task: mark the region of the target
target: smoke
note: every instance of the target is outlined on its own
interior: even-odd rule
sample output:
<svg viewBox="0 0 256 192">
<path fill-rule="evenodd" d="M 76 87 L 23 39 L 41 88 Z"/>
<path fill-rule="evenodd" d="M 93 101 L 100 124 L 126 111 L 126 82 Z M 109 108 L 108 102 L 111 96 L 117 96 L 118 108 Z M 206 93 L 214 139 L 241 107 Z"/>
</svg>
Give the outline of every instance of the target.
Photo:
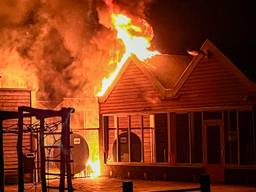
<svg viewBox="0 0 256 192">
<path fill-rule="evenodd" d="M 146 17 L 147 9 L 148 8 L 150 4 L 154 2 L 154 0 L 139 0 L 135 1 L 127 0 L 113 0 L 113 3 L 117 5 L 122 10 L 124 10 L 129 13 L 144 18 Z"/>
<path fill-rule="evenodd" d="M 38 100 L 46 100 L 61 101 L 66 97 L 73 97 L 94 96 L 95 92 L 95 86 L 99 88 L 101 81 L 105 75 L 112 71 L 115 66 L 113 62 L 109 62 L 110 59 L 114 60 L 117 57 L 120 44 L 116 42 L 115 33 L 106 22 L 102 20 L 108 13 L 107 7 L 103 0 L 15 0 L 0 0 L 0 86 L 5 87 L 26 87 L 36 91 Z M 145 16 L 144 11 L 146 7 L 151 1 L 147 0 L 141 1 L 116 1 L 112 2 L 120 9 L 135 13 L 143 18 Z"/>
<path fill-rule="evenodd" d="M 0 3 L 0 26 L 1 28 L 7 26 L 13 25 L 17 25 L 23 22 L 26 18 L 29 12 L 34 8 L 36 3 L 37 3 L 37 0 L 1 0 Z"/>
</svg>

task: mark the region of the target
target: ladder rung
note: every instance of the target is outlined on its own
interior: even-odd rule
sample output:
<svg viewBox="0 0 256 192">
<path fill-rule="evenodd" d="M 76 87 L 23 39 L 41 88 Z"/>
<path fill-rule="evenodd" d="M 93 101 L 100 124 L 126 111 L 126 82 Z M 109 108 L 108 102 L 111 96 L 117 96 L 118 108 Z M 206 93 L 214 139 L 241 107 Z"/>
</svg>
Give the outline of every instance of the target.
<svg viewBox="0 0 256 192">
<path fill-rule="evenodd" d="M 61 146 L 57 145 L 47 146 L 49 145 L 43 147 L 48 148 L 61 148 Z M 75 148 L 73 146 L 69 146 L 69 148 Z"/>
<path fill-rule="evenodd" d="M 45 175 L 58 176 L 62 175 L 59 173 L 45 173 Z M 74 176 L 74 174 L 69 174 L 72 176 Z M 64 175 L 67 176 L 67 174 Z"/>
<path fill-rule="evenodd" d="M 55 186 L 47 186 L 48 189 L 59 189 L 59 187 Z"/>
<path fill-rule="evenodd" d="M 44 134 L 49 135 L 56 134 L 54 135 L 58 134 L 61 135 L 62 132 L 44 132 Z M 73 134 L 73 132 L 69 132 L 69 134 Z"/>
<path fill-rule="evenodd" d="M 60 187 L 58 186 L 46 186 L 46 188 L 51 189 L 60 189 Z M 65 187 L 64 190 L 71 190 L 69 188 Z M 73 191 L 76 189 L 72 188 Z"/>
<path fill-rule="evenodd" d="M 59 176 L 61 174 L 59 173 L 45 173 L 45 175 L 46 175 Z"/>
<path fill-rule="evenodd" d="M 61 160 L 57 159 L 45 159 L 45 161 L 52 162 L 61 162 Z M 73 162 L 73 160 L 68 161 L 71 162 Z"/>
</svg>

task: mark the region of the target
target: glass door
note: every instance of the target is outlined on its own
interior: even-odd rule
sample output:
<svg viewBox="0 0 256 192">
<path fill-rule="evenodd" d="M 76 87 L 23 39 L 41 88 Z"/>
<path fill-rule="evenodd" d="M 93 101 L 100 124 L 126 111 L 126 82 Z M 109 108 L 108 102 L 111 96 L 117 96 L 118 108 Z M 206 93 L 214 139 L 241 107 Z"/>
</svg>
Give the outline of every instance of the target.
<svg viewBox="0 0 256 192">
<path fill-rule="evenodd" d="M 222 121 L 217 121 L 213 122 L 205 122 L 204 131 L 204 142 L 205 146 L 204 153 L 204 163 L 207 170 L 210 175 L 211 179 L 212 182 L 221 183 L 224 181 L 224 163 L 223 159 L 224 155 L 223 156 L 224 148 L 224 143 L 223 145 L 224 139 L 224 134 L 223 130 Z"/>
</svg>

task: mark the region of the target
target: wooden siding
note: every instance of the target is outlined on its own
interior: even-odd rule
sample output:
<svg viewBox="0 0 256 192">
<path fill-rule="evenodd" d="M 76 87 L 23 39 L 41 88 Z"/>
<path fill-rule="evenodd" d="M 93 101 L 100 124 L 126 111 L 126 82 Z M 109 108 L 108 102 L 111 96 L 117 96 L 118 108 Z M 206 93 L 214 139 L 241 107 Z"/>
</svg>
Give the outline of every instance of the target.
<svg viewBox="0 0 256 192">
<path fill-rule="evenodd" d="M 233 72 L 231 67 L 222 62 L 216 57 L 213 57 L 209 59 L 206 58 L 198 64 L 188 78 L 179 92 L 180 96 L 179 101 L 183 101 L 178 104 L 181 107 L 197 107 L 220 106 L 231 106 L 248 105 L 249 103 L 245 101 L 245 97 L 252 94 L 256 94 L 255 90 L 251 89 L 250 86 L 243 81 Z"/>
<path fill-rule="evenodd" d="M 170 129 L 168 133 L 169 139 L 168 143 L 169 151 L 169 165 L 164 168 L 176 168 L 181 169 L 180 165 L 176 166 L 176 150 L 176 132 L 174 114 L 173 112 L 209 111 L 226 110 L 238 110 L 244 108 L 255 106 L 256 98 L 256 86 L 251 82 L 226 58 L 222 54 L 219 50 L 210 44 L 203 47 L 211 54 L 203 56 L 202 54 L 195 58 L 184 73 L 173 92 L 168 90 L 169 95 L 174 97 L 167 97 L 163 98 L 159 90 L 155 85 L 149 74 L 146 74 L 133 60 L 129 63 L 120 77 L 104 102 L 99 102 L 99 113 L 102 115 L 127 116 L 131 115 L 131 132 L 135 133 L 143 141 L 144 163 L 156 163 L 156 150 L 155 139 L 156 133 L 154 128 L 150 128 L 151 123 L 149 114 L 153 114 L 167 112 L 171 112 L 168 119 Z M 117 136 L 116 128 L 109 131 L 109 154 L 111 158 L 112 153 L 113 144 Z M 118 176 L 124 174 L 128 175 L 121 167 L 115 164 L 116 168 L 119 172 Z M 133 127 L 140 127 L 141 123 L 141 115 L 143 115 L 143 133 L 138 129 L 133 129 Z M 128 167 L 130 163 L 125 163 L 121 165 L 132 174 L 132 168 Z M 160 167 L 159 166 L 150 166 L 149 170 Z M 125 124 L 128 122 L 121 119 L 121 123 Z M 176 180 L 179 176 L 172 174 Z M 111 174 L 115 175 L 114 171 L 111 170 Z M 122 132 L 120 127 L 119 134 Z M 113 166 L 109 163 L 108 167 Z M 139 164 L 135 166 L 140 166 L 143 164 Z"/>
<path fill-rule="evenodd" d="M 115 128 L 115 124 L 114 120 L 115 122 L 114 116 L 109 116 L 108 120 L 109 126 L 109 128 Z"/>
<path fill-rule="evenodd" d="M 118 117 L 118 121 L 119 125 L 118 127 L 121 131 L 121 129 L 125 129 L 126 132 L 129 125 L 128 120 L 129 122 L 128 116 L 124 116 L 126 117 Z"/>
<path fill-rule="evenodd" d="M 235 70 L 234 66 L 225 59 L 223 57 L 219 52 L 213 49 L 209 58 L 206 57 L 201 60 L 195 67 L 183 84 L 177 93 L 177 97 L 173 98 L 167 98 L 161 101 L 160 94 L 150 80 L 151 79 L 139 69 L 134 62 L 131 62 L 124 73 L 105 102 L 100 103 L 100 114 L 109 113 L 123 113 L 151 111 L 165 111 L 167 110 L 172 111 L 189 108 L 215 107 L 230 106 L 242 106 L 253 104 L 245 99 L 248 96 L 256 97 L 256 88 L 249 80 L 240 77 L 242 76 L 239 71 Z"/>
<path fill-rule="evenodd" d="M 148 77 L 146 77 L 144 73 L 138 68 L 134 62 L 131 62 L 122 76 L 116 86 L 112 91 L 106 101 L 106 102 L 100 104 L 100 112 L 101 114 L 121 112 L 134 111 L 142 111 L 152 106 L 157 101 L 159 101 L 159 93 L 154 88 L 152 83 Z"/>
<path fill-rule="evenodd" d="M 153 152 L 153 143 L 152 145 L 153 141 L 153 130 L 151 129 L 148 129 L 144 130 L 144 162 L 146 163 L 150 163 L 152 162 Z"/>
<path fill-rule="evenodd" d="M 30 97 L 31 99 L 30 91 L 26 90 L 6 89 L 1 89 L 0 87 L 0 110 L 18 111 L 18 106 L 30 106 Z"/>
<path fill-rule="evenodd" d="M 31 91 L 20 89 L 22 90 L 16 89 L 0 89 L 0 110 L 11 111 L 18 111 L 18 107 L 21 106 L 30 106 L 31 97 L 30 92 Z M 6 177 L 8 177 L 8 175 L 16 175 L 17 173 L 18 164 L 17 159 L 17 151 L 16 147 L 17 139 L 17 134 L 11 133 L 4 133 L 3 143 L 4 149 L 4 159 L 5 163 L 4 165 Z M 6 130 L 10 129 L 14 130 L 17 129 L 17 120 L 4 120 L 3 124 L 3 128 Z M 23 149 L 24 153 L 29 152 L 30 152 L 30 134 L 24 134 L 23 139 Z M 28 123 L 31 121 L 27 118 L 24 123 Z"/>
</svg>

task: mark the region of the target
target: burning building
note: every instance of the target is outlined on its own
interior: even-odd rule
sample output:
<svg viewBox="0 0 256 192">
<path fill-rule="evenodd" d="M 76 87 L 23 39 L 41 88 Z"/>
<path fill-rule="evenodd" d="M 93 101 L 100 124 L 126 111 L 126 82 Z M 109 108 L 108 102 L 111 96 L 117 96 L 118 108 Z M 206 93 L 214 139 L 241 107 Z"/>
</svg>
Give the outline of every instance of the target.
<svg viewBox="0 0 256 192">
<path fill-rule="evenodd" d="M 14 183 L 17 181 L 18 169 L 18 165 L 16 149 L 17 137 L 19 137 L 15 133 L 17 130 L 17 119 L 13 119 L 3 120 L 1 116 L 1 123 L 0 121 L 1 126 L 0 133 L 1 137 L 0 141 L 1 145 L 1 150 L 0 154 L 2 159 L 0 160 L 1 170 L 1 177 L 4 178 L 6 183 Z M 0 111 L 17 111 L 18 106 L 24 106 L 31 107 L 31 91 L 24 89 L 16 89 L 0 88 Z M 31 141 L 32 137 L 29 133 L 25 133 L 23 140 L 23 146 L 22 146 L 24 153 L 29 153 L 33 149 L 33 145 Z M 28 175 L 28 180 L 32 181 L 32 175 Z M 26 120 L 26 123 L 29 123 L 29 120 Z M 1 184 L 1 190 L 2 188 L 2 182 Z M 4 166 L 3 164 L 4 161 Z"/>
<path fill-rule="evenodd" d="M 76 137 L 72 139 L 73 144 L 84 143 L 86 149 L 85 162 L 81 162 L 79 171 L 89 166 L 96 168 L 93 172 L 98 173 L 100 156 L 103 170 L 113 176 L 118 175 L 130 177 L 153 178 L 151 170 L 158 179 L 168 179 L 192 180 L 207 170 L 215 181 L 235 181 L 240 174 L 248 175 L 245 182 L 250 180 L 247 167 L 255 164 L 255 134 L 254 125 L 255 87 L 209 40 L 195 56 L 165 55 L 153 50 L 150 43 L 154 36 L 152 28 L 145 20 L 144 11 L 145 6 L 150 0 L 131 1 L 93 0 L 35 0 L 11 1 L 5 0 L 0 2 L 0 23 L 0 39 L 2 43 L 0 47 L 0 87 L 9 89 L 24 88 L 31 90 L 31 107 L 58 109 L 65 107 L 73 107 L 77 110 L 71 117 L 71 127 Z M 215 135 L 213 141 L 208 135 Z M 99 106 L 97 99 L 99 95 Z"/>
<path fill-rule="evenodd" d="M 55 0 L 50 2 L 42 0 L 6 1 L 0 1 L 0 39 L 1 43 L 0 48 L 0 64 L 1 110 L 10 110 L 17 111 L 18 107 L 24 105 L 44 109 L 53 109 L 57 110 L 63 107 L 72 106 L 76 108 L 76 113 L 71 116 L 71 124 L 74 135 L 78 135 L 74 139 L 76 146 L 83 145 L 88 147 L 84 158 L 85 162 L 80 162 L 80 170 L 85 170 L 90 167 L 90 175 L 93 175 L 98 168 L 98 112 L 97 101 L 95 93 L 107 69 L 103 64 L 107 63 L 110 54 L 106 51 L 112 43 L 105 43 L 115 40 L 113 32 L 99 23 L 95 1 L 86 0 L 70 1 Z M 16 98 L 15 94 L 20 95 L 19 89 L 25 89 L 31 95 L 27 98 L 27 103 L 20 103 L 20 99 L 15 103 L 11 100 Z M 15 93 L 13 97 L 6 95 L 9 89 L 9 93 Z M 15 140 L 10 137 L 10 143 L 16 143 Z M 107 44 L 100 48 L 99 44 Z M 15 153 L 16 149 L 12 149 L 11 153 Z M 79 160 L 79 158 L 78 152 L 76 155 Z M 6 105 L 11 107 L 6 109 Z"/>
<path fill-rule="evenodd" d="M 77 112 L 71 115 L 71 125 L 74 133 L 79 137 L 73 139 L 78 143 L 80 138 L 81 143 L 85 143 L 88 148 L 86 156 L 87 162 L 81 162 L 84 167 L 99 167 L 98 120 L 98 105 L 96 96 L 102 86 L 101 82 L 104 76 L 108 76 L 116 67 L 117 61 L 121 60 L 124 62 L 128 55 L 120 59 L 125 51 L 123 43 L 116 35 L 125 32 L 119 24 L 120 18 L 117 13 L 127 13 L 120 17 L 130 24 L 129 18 L 125 15 L 131 10 L 136 9 L 137 11 L 132 14 L 134 18 L 143 16 L 145 4 L 151 1 L 140 1 L 132 3 L 128 1 L 116 2 L 116 6 L 112 1 L 79 0 L 75 1 L 67 0 L 55 0 L 51 1 L 39 0 L 12 1 L 4 0 L 0 2 L 0 41 L 2 42 L 0 46 L 0 87 L 8 90 L 25 89 L 31 94 L 29 106 L 42 109 L 51 109 L 58 110 L 63 107 L 74 107 Z M 152 38 L 152 31 L 150 26 L 142 19 L 137 19 L 138 23 L 145 27 L 143 31 L 134 25 L 128 30 L 132 30 L 138 34 L 147 34 L 147 39 Z M 149 47 L 148 41 L 137 38 L 137 45 L 142 44 Z M 16 103 L 12 109 L 16 111 L 20 103 Z M 6 100 L 1 100 L 1 102 L 10 102 L 5 96 Z M 114 27 L 112 23 L 114 19 L 117 23 Z M 1 106 L 1 111 L 6 109 Z M 112 14 L 115 9 L 116 14 Z"/>
<path fill-rule="evenodd" d="M 216 182 L 252 183 L 255 179 L 255 168 L 256 158 L 255 144 L 256 140 L 255 133 L 255 122 L 256 86 L 244 75 L 211 42 L 208 39 L 194 57 L 177 55 L 157 55 L 143 62 L 133 57 L 126 62 L 113 83 L 99 100 L 100 128 L 100 137 L 101 141 L 100 156 L 105 168 L 105 173 L 112 176 L 120 176 L 128 178 L 161 179 L 167 179 L 189 181 L 196 181 L 201 173 L 210 173 L 211 181 Z"/>
</svg>

